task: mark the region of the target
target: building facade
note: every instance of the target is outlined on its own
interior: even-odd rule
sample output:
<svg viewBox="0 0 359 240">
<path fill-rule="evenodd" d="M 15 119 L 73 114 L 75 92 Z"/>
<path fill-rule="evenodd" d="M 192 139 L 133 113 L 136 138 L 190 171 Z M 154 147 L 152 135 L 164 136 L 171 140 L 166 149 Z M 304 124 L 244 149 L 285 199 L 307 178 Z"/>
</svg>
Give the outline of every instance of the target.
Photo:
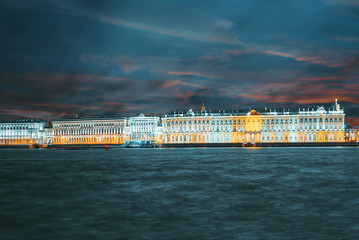
<svg viewBox="0 0 359 240">
<path fill-rule="evenodd" d="M 226 143 L 232 141 L 231 137 L 232 129 L 232 123 L 230 117 L 223 114 L 218 113 L 214 114 L 210 114 L 203 109 L 200 113 L 194 113 L 191 108 L 187 113 L 183 114 L 173 114 L 165 115 L 162 120 L 163 128 L 163 135 L 164 143 Z"/>
<path fill-rule="evenodd" d="M 128 121 L 128 125 L 126 133 L 129 135 L 129 140 L 132 141 L 148 141 L 157 143 L 161 143 L 164 141 L 162 140 L 163 136 L 162 127 L 160 122 L 160 118 L 155 116 L 149 116 L 147 117 L 142 114 L 141 114 L 137 117 L 130 117 Z"/>
<path fill-rule="evenodd" d="M 358 128 L 345 127 L 345 113 L 336 100 L 334 105 L 328 109 L 321 107 L 301 109 L 295 112 L 287 110 L 280 111 L 272 110 L 260 112 L 253 109 L 247 113 L 218 111 L 214 112 L 206 111 L 203 105 L 200 111 L 195 113 L 192 109 L 182 113 L 172 113 L 165 115 L 161 118 L 156 116 L 146 116 L 142 114 L 136 117 L 124 118 L 63 118 L 46 123 L 45 121 L 28 119 L 5 123 L 0 123 L 0 145 L 29 145 L 34 144 L 59 145 L 114 144 L 124 144 L 131 141 L 136 142 L 149 141 L 157 144 L 216 143 L 292 143 L 323 142 L 353 142 L 359 140 L 359 132 Z"/>
<path fill-rule="evenodd" d="M 332 109 L 326 110 L 322 107 L 315 109 L 299 109 L 299 111 L 295 113 L 289 112 L 270 112 L 264 119 L 262 131 L 262 142 L 344 142 L 344 121 L 345 115 L 343 109 L 342 110 L 337 102 Z"/>
<path fill-rule="evenodd" d="M 266 143 L 307 142 L 344 142 L 344 120 L 345 116 L 344 111 L 337 102 L 327 111 L 323 106 L 316 109 L 301 109 L 297 112 L 292 112 L 284 110 L 282 112 L 272 111 L 267 111 L 261 114 L 254 109 L 246 114 L 236 113 L 224 113 L 226 112 L 213 113 L 207 112 L 203 106 L 200 113 L 195 113 L 191 110 L 184 114 L 173 114 L 165 115 L 162 120 L 163 124 L 164 143 L 234 143 L 257 143 L 262 142 Z"/>
<path fill-rule="evenodd" d="M 73 119 L 64 119 L 56 120 L 52 121 L 52 132 L 53 138 L 52 143 L 53 145 L 76 144 L 123 144 L 127 139 L 125 132 L 126 119 L 122 118 L 115 118 L 111 119 L 105 118 L 98 119 L 94 118 L 75 118 Z"/>
<path fill-rule="evenodd" d="M 44 144 L 45 131 L 44 130 L 46 123 L 45 121 L 33 119 L 20 119 L 22 120 L 17 120 L 13 122 L 0 123 L 0 145 L 27 145 L 40 144 Z"/>
<path fill-rule="evenodd" d="M 346 123 L 345 126 L 345 141 L 348 142 L 359 142 L 359 126 L 355 127 L 352 126 L 348 123 Z"/>
</svg>

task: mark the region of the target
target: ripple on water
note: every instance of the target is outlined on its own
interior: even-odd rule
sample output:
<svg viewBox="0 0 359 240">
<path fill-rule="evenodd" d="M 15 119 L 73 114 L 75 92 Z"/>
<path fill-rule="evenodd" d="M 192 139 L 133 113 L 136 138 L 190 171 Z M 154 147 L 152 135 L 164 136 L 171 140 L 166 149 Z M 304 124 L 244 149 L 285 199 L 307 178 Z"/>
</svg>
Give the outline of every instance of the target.
<svg viewBox="0 0 359 240">
<path fill-rule="evenodd" d="M 190 148 L 186 149 L 111 149 L 107 152 L 102 150 L 61 151 L 57 150 L 0 150 L 0 202 L 2 239 L 80 239 L 84 238 L 115 239 L 253 239 L 355 239 L 359 236 L 358 218 L 359 206 L 358 148 L 258 148 L 254 149 L 238 148 Z"/>
</svg>

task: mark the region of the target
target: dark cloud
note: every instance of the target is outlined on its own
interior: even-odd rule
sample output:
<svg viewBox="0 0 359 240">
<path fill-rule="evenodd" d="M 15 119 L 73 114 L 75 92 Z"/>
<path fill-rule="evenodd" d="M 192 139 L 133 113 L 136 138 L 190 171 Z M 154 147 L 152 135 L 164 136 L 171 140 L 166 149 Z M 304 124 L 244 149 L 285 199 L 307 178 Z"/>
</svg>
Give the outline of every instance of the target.
<svg viewBox="0 0 359 240">
<path fill-rule="evenodd" d="M 350 72 L 355 71 L 358 73 L 359 73 L 359 55 L 355 55 L 357 56 L 350 57 L 347 61 L 342 70 L 342 71 L 346 72 Z"/>
<path fill-rule="evenodd" d="M 329 104 L 337 97 L 346 108 L 347 114 L 354 117 L 358 115 L 359 44 L 358 3 L 350 0 L 258 1 L 136 1 L 101 1 L 97 0 L 55 1 L 35 0 L 30 2 L 23 0 L 0 2 L 0 116 L 26 116 L 51 118 L 63 115 L 115 114 L 148 113 L 165 112 L 172 109 L 199 108 L 203 102 L 209 108 L 222 109 L 235 108 L 294 107 L 307 104 Z"/>
</svg>

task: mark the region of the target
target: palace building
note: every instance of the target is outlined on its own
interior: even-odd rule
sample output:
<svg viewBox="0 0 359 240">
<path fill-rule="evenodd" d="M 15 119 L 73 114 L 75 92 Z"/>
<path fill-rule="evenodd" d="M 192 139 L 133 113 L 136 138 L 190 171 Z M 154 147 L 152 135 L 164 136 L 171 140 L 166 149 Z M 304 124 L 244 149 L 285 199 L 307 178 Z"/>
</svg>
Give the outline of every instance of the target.
<svg viewBox="0 0 359 240">
<path fill-rule="evenodd" d="M 52 121 L 52 126 L 53 136 L 52 145 L 75 144 L 123 144 L 127 140 L 127 136 L 124 131 L 127 119 L 122 118 L 67 118 Z"/>
<path fill-rule="evenodd" d="M 207 112 L 203 105 L 200 113 L 195 113 L 191 110 L 184 114 L 168 114 L 163 117 L 163 125 L 164 143 L 230 143 L 289 142 L 344 142 L 344 111 L 337 102 L 331 108 L 327 110 L 322 107 L 315 109 L 299 109 L 297 113 L 283 110 L 282 112 L 272 111 L 260 113 L 253 109 L 246 114 L 233 112 L 229 113 L 222 112 L 216 113 Z"/>
<path fill-rule="evenodd" d="M 35 119 L 23 119 L 17 120 L 12 122 L 0 123 L 0 145 L 24 145 L 43 144 L 44 139 L 45 135 L 45 130 L 46 122 L 41 120 Z"/>
<path fill-rule="evenodd" d="M 180 113 L 172 112 L 161 117 L 140 115 L 136 117 L 123 118 L 117 117 L 103 117 L 63 118 L 46 123 L 45 121 L 29 119 L 19 120 L 12 122 L 0 123 L 0 145 L 31 145 L 35 144 L 56 145 L 124 144 L 131 141 L 136 142 L 146 141 L 158 144 L 221 143 L 297 143 L 320 142 L 351 142 L 358 141 L 359 129 L 345 127 L 345 113 L 335 99 L 335 104 L 326 110 L 323 106 L 292 111 L 284 109 L 283 111 L 272 110 L 260 112 L 253 109 L 249 112 L 221 111 L 207 111 L 203 105 L 201 111 L 195 112 L 191 109 L 186 112 Z"/>
<path fill-rule="evenodd" d="M 155 116 L 149 116 L 147 117 L 142 114 L 141 114 L 137 117 L 130 117 L 128 121 L 128 126 L 126 129 L 127 135 L 130 135 L 129 136 L 130 141 L 147 141 L 159 143 L 162 143 L 162 138 L 163 136 L 162 131 L 162 127 L 160 123 L 160 118 Z"/>
<path fill-rule="evenodd" d="M 183 114 L 173 114 L 165 115 L 162 120 L 163 124 L 163 129 L 164 143 L 225 143 L 232 142 L 232 123 L 231 116 L 227 114 L 223 113 L 209 113 L 202 107 L 201 113 L 194 113 L 191 108 L 187 113 Z"/>
</svg>

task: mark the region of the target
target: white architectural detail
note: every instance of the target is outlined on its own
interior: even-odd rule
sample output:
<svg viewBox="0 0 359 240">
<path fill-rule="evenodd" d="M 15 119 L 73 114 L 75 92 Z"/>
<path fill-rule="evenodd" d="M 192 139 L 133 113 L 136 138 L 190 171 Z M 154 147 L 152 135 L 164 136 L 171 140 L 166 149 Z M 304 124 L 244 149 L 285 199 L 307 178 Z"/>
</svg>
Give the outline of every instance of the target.
<svg viewBox="0 0 359 240">
<path fill-rule="evenodd" d="M 44 121 L 33 119 L 20 119 L 22 120 L 17 120 L 13 122 L 4 123 L 0 123 L 0 145 L 25 145 L 40 144 L 44 144 L 44 140 L 45 134 L 44 129 L 47 123 Z"/>
<path fill-rule="evenodd" d="M 0 123 L 0 145 L 32 145 L 36 144 L 55 145 L 77 144 L 81 145 L 100 144 L 122 144 L 133 141 L 148 141 L 158 144 L 165 143 L 169 144 L 202 143 L 262 143 L 331 142 L 356 141 L 359 130 L 355 129 L 345 129 L 345 116 L 344 111 L 335 99 L 335 105 L 328 109 L 321 107 L 302 109 L 292 113 L 288 108 L 281 111 L 271 110 L 260 113 L 253 109 L 249 112 L 227 112 L 223 111 L 213 112 L 207 111 L 203 104 L 200 112 L 195 113 L 192 109 L 182 113 L 173 113 L 165 115 L 161 118 L 156 116 L 146 116 L 142 114 L 136 117 L 124 118 L 110 118 L 106 117 L 98 118 L 64 118 L 50 122 L 29 119 L 6 123 Z"/>
<path fill-rule="evenodd" d="M 126 120 L 122 118 L 70 118 L 57 120 L 52 121 L 53 131 L 53 141 L 52 141 L 54 145 L 62 144 L 123 144 L 126 139 L 126 136 L 124 131 Z"/>
<path fill-rule="evenodd" d="M 301 109 L 297 112 L 291 112 L 285 109 L 281 112 L 274 110 L 267 111 L 263 113 L 259 113 L 254 110 L 247 113 L 238 113 L 234 112 L 230 113 L 221 112 L 215 113 L 208 112 L 203 109 L 200 114 L 195 114 L 190 110 L 186 113 L 174 113 L 164 116 L 162 120 L 163 121 L 164 143 L 230 143 L 283 142 L 344 142 L 344 120 L 345 116 L 344 111 L 336 101 L 334 106 L 327 110 L 323 106 L 316 109 Z"/>
<path fill-rule="evenodd" d="M 141 114 L 137 117 L 130 117 L 128 123 L 128 132 L 130 141 L 145 141 L 158 142 L 162 142 L 162 127 L 160 124 L 160 118 L 155 116 L 151 116 L 147 117 L 142 114 Z"/>
</svg>

